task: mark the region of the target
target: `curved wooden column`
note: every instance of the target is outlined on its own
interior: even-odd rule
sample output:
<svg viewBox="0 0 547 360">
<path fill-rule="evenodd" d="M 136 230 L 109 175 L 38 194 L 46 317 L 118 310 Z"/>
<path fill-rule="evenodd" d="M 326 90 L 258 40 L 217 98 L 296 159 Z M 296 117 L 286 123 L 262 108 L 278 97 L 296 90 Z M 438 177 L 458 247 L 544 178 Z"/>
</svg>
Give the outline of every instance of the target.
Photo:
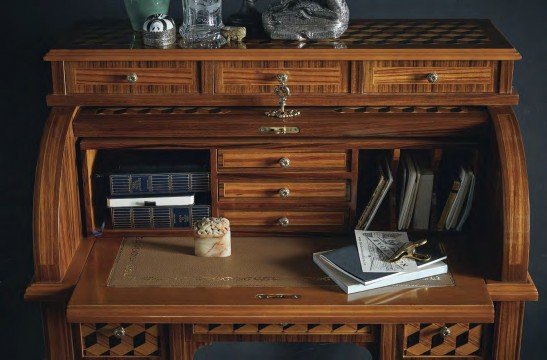
<svg viewBox="0 0 547 360">
<path fill-rule="evenodd" d="M 496 139 L 499 158 L 499 168 L 501 183 L 501 218 L 503 233 L 503 240 L 501 272 L 501 280 L 509 282 L 526 282 L 528 277 L 529 246 L 530 238 L 530 223 L 529 192 L 527 170 L 523 143 L 518 121 L 511 107 L 492 107 L 490 111 Z"/>
<path fill-rule="evenodd" d="M 60 282 L 69 266 L 82 237 L 82 230 L 80 212 L 76 150 L 76 139 L 73 134 L 72 127 L 72 122 L 79 108 L 70 108 L 53 108 L 45 126 L 41 144 L 35 180 L 33 233 L 34 237 L 35 275 L 35 282 Z"/>
</svg>

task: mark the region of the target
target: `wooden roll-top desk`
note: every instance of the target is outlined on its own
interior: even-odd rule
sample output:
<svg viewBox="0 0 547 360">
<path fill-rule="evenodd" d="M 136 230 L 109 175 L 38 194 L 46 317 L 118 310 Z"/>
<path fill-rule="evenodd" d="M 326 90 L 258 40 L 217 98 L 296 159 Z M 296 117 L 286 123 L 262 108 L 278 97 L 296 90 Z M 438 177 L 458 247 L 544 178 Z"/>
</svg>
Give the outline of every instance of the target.
<svg viewBox="0 0 547 360">
<path fill-rule="evenodd" d="M 538 294 L 528 272 L 529 242 L 529 206 L 527 173 L 522 136 L 512 106 L 518 105 L 519 95 L 512 85 L 514 65 L 521 57 L 488 20 L 384 20 L 353 22 L 340 40 L 304 43 L 251 39 L 217 49 L 148 49 L 126 27 L 104 24 L 82 27 L 44 57 L 51 64 L 52 92 L 46 99 L 52 111 L 45 125 L 36 174 L 34 205 L 34 244 L 35 276 L 24 297 L 42 303 L 47 355 L 51 359 L 190 359 L 199 347 L 218 341 L 311 342 L 351 343 L 368 348 L 375 359 L 519 359 L 525 301 L 537 301 Z M 108 275 L 124 236 L 192 236 L 189 230 L 158 229 L 125 230 L 103 225 L 104 197 L 93 181 L 100 157 L 115 162 L 129 152 L 162 156 L 194 154 L 211 170 L 210 202 L 212 214 L 231 219 L 234 243 L 251 235 L 259 254 L 261 241 L 277 246 L 311 240 L 315 250 L 326 250 L 351 241 L 356 221 L 366 201 L 363 191 L 373 156 L 386 153 L 394 173 L 405 150 L 427 153 L 434 169 L 446 158 L 469 160 L 478 177 L 473 211 L 466 227 L 459 233 L 430 232 L 445 243 L 455 287 L 388 289 L 348 296 L 332 283 L 325 287 L 112 288 L 107 286 Z M 278 74 L 287 74 L 291 95 L 287 100 L 287 109 L 299 109 L 301 116 L 280 119 L 263 114 L 279 105 L 274 92 Z M 390 191 L 372 228 L 396 230 L 396 191 Z M 314 267 L 311 253 L 294 264 L 287 260 L 283 266 Z M 291 188 L 291 196 L 278 196 L 280 186 Z"/>
</svg>

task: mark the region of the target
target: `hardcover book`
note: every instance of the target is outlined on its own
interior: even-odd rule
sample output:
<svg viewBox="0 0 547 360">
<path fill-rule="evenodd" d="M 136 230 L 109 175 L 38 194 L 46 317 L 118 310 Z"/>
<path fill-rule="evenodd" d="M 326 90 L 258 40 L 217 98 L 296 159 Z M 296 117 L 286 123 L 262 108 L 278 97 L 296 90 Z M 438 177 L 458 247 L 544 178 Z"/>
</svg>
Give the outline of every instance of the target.
<svg viewBox="0 0 547 360">
<path fill-rule="evenodd" d="M 204 217 L 210 217 L 210 206 L 206 205 L 194 205 L 196 206 L 172 207 L 125 207 L 111 208 L 112 225 L 114 229 L 145 229 L 168 228 L 190 228 L 194 222 L 201 220 Z"/>
</svg>

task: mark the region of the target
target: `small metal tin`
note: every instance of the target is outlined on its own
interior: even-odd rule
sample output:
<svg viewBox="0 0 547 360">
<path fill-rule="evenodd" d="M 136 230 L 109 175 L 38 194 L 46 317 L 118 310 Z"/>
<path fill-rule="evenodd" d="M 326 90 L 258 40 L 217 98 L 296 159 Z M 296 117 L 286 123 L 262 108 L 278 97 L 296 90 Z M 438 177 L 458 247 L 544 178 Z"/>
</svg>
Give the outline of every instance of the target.
<svg viewBox="0 0 547 360">
<path fill-rule="evenodd" d="M 173 45 L 176 41 L 176 25 L 174 20 L 170 17 L 164 14 L 155 14 L 148 17 L 143 25 L 143 41 L 145 46 L 159 48 L 164 48 Z"/>
</svg>

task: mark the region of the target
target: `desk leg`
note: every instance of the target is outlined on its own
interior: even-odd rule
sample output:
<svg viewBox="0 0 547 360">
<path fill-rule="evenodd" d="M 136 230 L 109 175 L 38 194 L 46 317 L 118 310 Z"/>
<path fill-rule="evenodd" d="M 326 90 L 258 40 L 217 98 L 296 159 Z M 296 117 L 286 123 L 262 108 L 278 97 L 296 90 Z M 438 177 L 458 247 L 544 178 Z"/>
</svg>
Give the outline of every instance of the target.
<svg viewBox="0 0 547 360">
<path fill-rule="evenodd" d="M 381 326 L 381 335 L 379 347 L 379 360 L 394 360 L 398 359 L 398 355 L 397 330 L 397 325 L 393 324 L 385 324 Z"/>
<path fill-rule="evenodd" d="M 519 360 L 521 347 L 522 330 L 524 311 L 524 302 L 499 302 L 495 304 L 496 315 L 494 335 L 493 359 L 498 360 Z"/>
<path fill-rule="evenodd" d="M 171 325 L 170 338 L 171 350 L 171 354 L 170 358 L 174 360 L 193 360 L 194 356 L 198 349 L 204 346 L 212 344 L 209 342 L 201 342 L 192 340 L 192 324 L 178 325 Z"/>
</svg>

